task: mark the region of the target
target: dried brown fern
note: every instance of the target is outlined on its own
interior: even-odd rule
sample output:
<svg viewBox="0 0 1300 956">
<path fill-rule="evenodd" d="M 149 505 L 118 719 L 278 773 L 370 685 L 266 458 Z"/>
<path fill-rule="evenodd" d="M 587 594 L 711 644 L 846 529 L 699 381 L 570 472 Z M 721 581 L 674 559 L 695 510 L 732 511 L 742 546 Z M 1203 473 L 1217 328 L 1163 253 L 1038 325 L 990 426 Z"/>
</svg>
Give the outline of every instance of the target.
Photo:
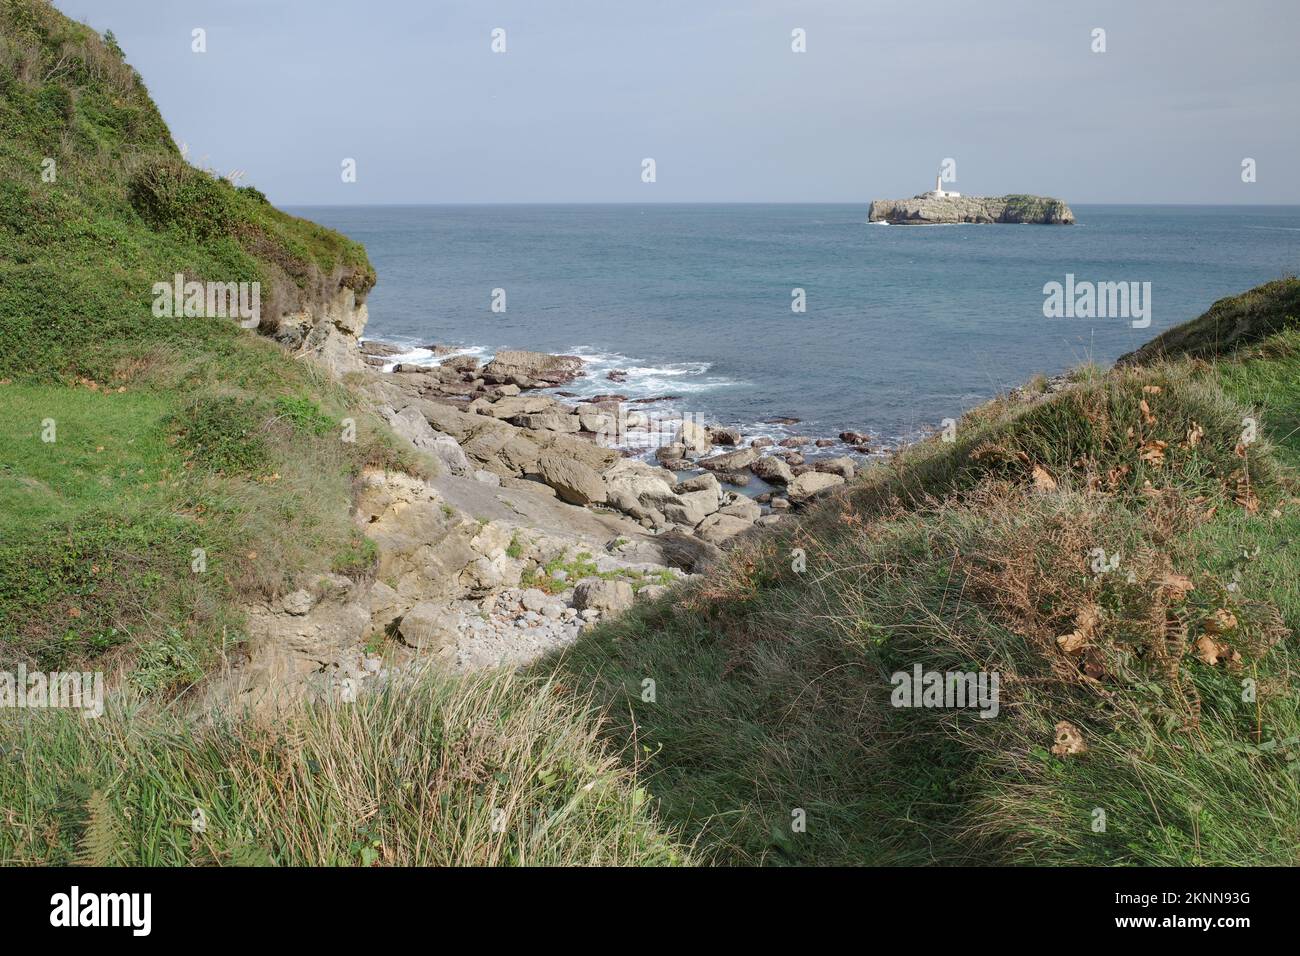
<svg viewBox="0 0 1300 956">
<path fill-rule="evenodd" d="M 86 804 L 87 818 L 75 860 L 75 865 L 90 867 L 104 867 L 113 865 L 117 855 L 120 837 L 117 818 L 109 798 L 103 791 L 94 790 Z"/>
</svg>

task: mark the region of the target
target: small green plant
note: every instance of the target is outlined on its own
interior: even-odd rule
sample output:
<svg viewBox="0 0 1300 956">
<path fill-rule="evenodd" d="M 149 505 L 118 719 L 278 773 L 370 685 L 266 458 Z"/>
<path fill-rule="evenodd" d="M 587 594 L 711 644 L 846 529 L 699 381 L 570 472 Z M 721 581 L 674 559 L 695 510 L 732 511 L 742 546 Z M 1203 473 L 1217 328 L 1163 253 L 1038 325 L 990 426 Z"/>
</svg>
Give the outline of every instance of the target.
<svg viewBox="0 0 1300 956">
<path fill-rule="evenodd" d="M 277 416 L 292 423 L 297 429 L 308 434 L 319 437 L 336 429 L 339 425 L 334 419 L 324 413 L 316 402 L 308 396 L 282 396 L 275 400 L 274 406 Z"/>
<path fill-rule="evenodd" d="M 183 689 L 202 680 L 204 676 L 203 655 L 196 642 L 187 638 L 176 629 L 171 629 L 166 636 L 153 640 L 140 649 L 135 670 L 130 675 L 132 686 L 145 693 L 166 693 Z"/>
<path fill-rule="evenodd" d="M 352 577 L 361 576 L 374 567 L 378 557 L 378 548 L 374 541 L 366 537 L 359 531 L 353 529 L 349 540 L 345 546 L 336 552 L 331 562 L 331 572 Z"/>
<path fill-rule="evenodd" d="M 212 471 L 224 474 L 254 474 L 265 469 L 269 460 L 267 440 L 264 428 L 265 410 L 256 400 L 225 396 L 203 396 L 172 417 L 171 422 L 177 445 L 187 457 Z"/>
<path fill-rule="evenodd" d="M 233 189 L 229 184 L 215 178 L 206 172 L 190 166 L 178 157 L 154 157 L 142 162 L 129 180 L 128 193 L 131 204 L 149 224 L 158 229 L 171 228 L 202 240 L 226 233 L 232 224 L 233 216 L 230 199 Z"/>
</svg>

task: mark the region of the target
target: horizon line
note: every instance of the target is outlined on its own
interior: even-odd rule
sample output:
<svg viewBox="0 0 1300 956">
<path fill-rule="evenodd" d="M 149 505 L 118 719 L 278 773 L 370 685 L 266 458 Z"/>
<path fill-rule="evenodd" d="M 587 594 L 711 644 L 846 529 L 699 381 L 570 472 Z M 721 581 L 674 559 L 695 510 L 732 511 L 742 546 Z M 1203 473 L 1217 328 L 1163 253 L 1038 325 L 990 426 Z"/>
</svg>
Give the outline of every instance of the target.
<svg viewBox="0 0 1300 956">
<path fill-rule="evenodd" d="M 870 206 L 873 200 L 822 200 L 808 201 L 786 200 L 702 200 L 680 201 L 578 200 L 532 200 L 490 201 L 480 200 L 388 202 L 327 202 L 294 200 L 289 201 L 277 201 L 276 205 L 326 207 L 407 207 L 468 206 L 731 206 L 764 205 L 809 206 L 815 205 L 838 206 L 855 205 Z M 1243 207 L 1282 208 L 1300 207 L 1300 202 L 1144 202 L 1085 201 L 1066 204 L 1081 206 L 1171 207 L 1178 208 L 1239 208 Z"/>
</svg>

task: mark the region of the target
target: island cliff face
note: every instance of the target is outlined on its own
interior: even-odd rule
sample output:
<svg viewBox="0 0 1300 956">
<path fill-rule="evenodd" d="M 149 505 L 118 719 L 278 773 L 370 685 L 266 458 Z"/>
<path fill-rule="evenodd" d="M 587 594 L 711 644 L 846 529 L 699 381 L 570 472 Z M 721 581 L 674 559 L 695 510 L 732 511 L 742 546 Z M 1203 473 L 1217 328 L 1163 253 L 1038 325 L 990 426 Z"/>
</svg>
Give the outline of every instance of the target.
<svg viewBox="0 0 1300 956">
<path fill-rule="evenodd" d="M 902 224 L 994 223 L 1071 224 L 1075 221 L 1073 213 L 1064 202 L 1053 198 L 1028 195 L 1011 195 L 999 197 L 940 197 L 925 194 L 909 199 L 872 201 L 868 221 Z"/>
</svg>

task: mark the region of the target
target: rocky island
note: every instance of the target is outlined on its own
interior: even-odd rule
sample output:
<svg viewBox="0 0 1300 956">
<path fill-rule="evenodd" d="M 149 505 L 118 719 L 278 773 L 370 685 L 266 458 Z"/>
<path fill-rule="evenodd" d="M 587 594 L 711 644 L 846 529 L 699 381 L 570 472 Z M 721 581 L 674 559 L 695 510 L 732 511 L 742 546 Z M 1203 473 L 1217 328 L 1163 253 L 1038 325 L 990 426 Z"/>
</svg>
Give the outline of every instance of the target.
<svg viewBox="0 0 1300 956">
<path fill-rule="evenodd" d="M 1073 224 L 1076 218 L 1067 204 L 1059 199 L 1032 195 L 1016 194 L 997 197 L 962 196 L 959 192 L 943 191 L 941 181 L 936 179 L 936 188 L 909 199 L 887 200 L 873 200 L 869 212 L 869 222 L 885 222 L 891 224 L 942 224 L 965 223 L 1053 224 L 1060 225 Z"/>
</svg>

